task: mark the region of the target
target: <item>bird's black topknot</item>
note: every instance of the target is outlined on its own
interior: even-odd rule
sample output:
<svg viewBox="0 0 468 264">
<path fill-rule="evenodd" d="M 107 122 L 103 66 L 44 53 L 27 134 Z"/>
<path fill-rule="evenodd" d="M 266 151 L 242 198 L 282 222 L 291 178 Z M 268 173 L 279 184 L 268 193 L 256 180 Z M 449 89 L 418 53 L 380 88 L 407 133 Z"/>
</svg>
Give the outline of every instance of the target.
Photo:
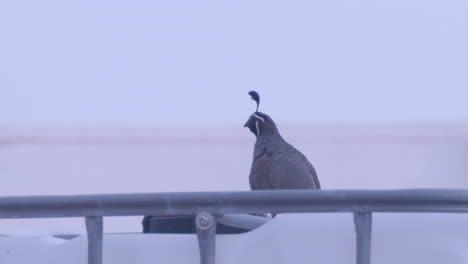
<svg viewBox="0 0 468 264">
<path fill-rule="evenodd" d="M 248 94 L 252 97 L 250 98 L 255 101 L 257 104 L 256 112 L 258 112 L 258 110 L 260 102 L 260 98 L 259 94 L 255 91 L 252 90 L 251 92 L 250 90 Z"/>
</svg>

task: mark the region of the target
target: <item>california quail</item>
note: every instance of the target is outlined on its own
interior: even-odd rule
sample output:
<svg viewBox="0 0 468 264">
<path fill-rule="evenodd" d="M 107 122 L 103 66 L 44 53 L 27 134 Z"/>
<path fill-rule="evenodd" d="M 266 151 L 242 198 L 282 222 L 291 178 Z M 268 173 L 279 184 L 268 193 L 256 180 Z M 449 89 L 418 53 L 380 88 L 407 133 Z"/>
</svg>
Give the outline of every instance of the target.
<svg viewBox="0 0 468 264">
<path fill-rule="evenodd" d="M 250 90 L 249 94 L 257 104 L 257 111 L 252 114 L 244 126 L 249 128 L 252 133 L 256 136 L 253 159 L 249 178 L 251 190 L 293 189 L 320 189 L 320 184 L 315 169 L 303 154 L 284 140 L 280 134 L 274 121 L 267 115 L 258 111 L 260 99 L 258 93 Z"/>
</svg>

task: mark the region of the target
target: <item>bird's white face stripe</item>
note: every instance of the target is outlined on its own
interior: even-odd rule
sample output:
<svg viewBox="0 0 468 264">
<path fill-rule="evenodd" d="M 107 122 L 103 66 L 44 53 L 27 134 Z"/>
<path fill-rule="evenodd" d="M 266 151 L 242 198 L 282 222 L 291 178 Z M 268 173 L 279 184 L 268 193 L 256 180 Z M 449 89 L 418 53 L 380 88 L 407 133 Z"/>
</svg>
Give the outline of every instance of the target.
<svg viewBox="0 0 468 264">
<path fill-rule="evenodd" d="M 257 135 L 258 137 L 260 132 L 259 129 L 259 124 L 257 119 L 256 121 L 256 129 Z"/>
<path fill-rule="evenodd" d="M 258 119 L 259 119 L 263 122 L 265 122 L 265 119 L 262 117 L 258 115 L 254 114 L 252 115 L 257 118 Z"/>
</svg>

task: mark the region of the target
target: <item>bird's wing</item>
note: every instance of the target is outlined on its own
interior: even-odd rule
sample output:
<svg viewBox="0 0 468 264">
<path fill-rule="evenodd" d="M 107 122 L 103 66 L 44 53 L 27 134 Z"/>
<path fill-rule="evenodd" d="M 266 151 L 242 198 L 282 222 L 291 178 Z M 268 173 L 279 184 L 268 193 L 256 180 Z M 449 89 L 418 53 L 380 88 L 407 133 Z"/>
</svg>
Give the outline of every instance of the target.
<svg viewBox="0 0 468 264">
<path fill-rule="evenodd" d="M 273 189 L 319 189 L 320 185 L 314 168 L 303 154 L 291 146 L 271 155 L 271 156 L 268 162 L 270 164 L 269 177 Z"/>
<path fill-rule="evenodd" d="M 312 189 L 321 189 L 320 181 L 319 180 L 315 169 L 311 163 L 308 160 L 305 155 L 298 151 L 299 155 L 300 153 L 301 158 L 308 166 L 307 165 L 310 174 L 312 177 L 314 188 Z"/>
</svg>

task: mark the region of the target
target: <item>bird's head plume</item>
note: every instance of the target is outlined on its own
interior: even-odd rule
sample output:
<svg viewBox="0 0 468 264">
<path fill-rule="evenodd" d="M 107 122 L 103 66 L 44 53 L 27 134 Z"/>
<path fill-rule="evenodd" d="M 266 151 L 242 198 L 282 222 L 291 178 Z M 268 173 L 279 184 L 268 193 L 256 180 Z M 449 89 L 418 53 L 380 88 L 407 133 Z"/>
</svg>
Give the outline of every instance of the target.
<svg viewBox="0 0 468 264">
<path fill-rule="evenodd" d="M 250 90 L 248 94 L 252 97 L 250 98 L 255 101 L 257 105 L 256 110 L 257 113 L 258 111 L 259 106 L 260 102 L 260 97 L 258 93 L 257 92 L 252 90 L 251 92 Z"/>
<path fill-rule="evenodd" d="M 250 95 L 252 100 L 253 100 L 257 103 L 257 107 L 255 112 L 250 116 L 248 120 L 243 127 L 248 127 L 253 134 L 258 137 L 263 134 L 279 134 L 276 126 L 273 120 L 266 114 L 257 111 L 260 103 L 260 98 L 259 94 L 255 91 L 250 91 L 248 94 Z"/>
</svg>

